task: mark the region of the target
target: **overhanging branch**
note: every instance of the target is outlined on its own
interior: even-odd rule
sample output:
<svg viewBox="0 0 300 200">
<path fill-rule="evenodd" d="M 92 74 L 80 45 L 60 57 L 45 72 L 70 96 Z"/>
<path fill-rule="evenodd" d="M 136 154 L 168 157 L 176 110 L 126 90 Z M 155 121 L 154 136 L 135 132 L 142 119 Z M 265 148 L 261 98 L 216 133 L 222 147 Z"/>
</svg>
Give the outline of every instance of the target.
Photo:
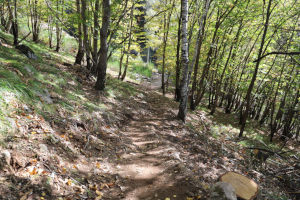
<svg viewBox="0 0 300 200">
<path fill-rule="evenodd" d="M 300 55 L 300 52 L 272 52 L 268 53 L 264 55 L 253 62 L 258 62 L 264 58 L 270 55 L 291 55 L 289 56 L 296 55 Z"/>
</svg>

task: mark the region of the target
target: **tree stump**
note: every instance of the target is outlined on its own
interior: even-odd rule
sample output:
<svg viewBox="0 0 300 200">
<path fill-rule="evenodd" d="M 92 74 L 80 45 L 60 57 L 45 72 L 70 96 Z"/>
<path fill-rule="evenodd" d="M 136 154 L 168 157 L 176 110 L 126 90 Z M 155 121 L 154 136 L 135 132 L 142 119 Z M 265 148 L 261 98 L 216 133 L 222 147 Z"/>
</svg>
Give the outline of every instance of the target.
<svg viewBox="0 0 300 200">
<path fill-rule="evenodd" d="M 234 187 L 236 194 L 239 198 L 241 198 L 245 200 L 254 200 L 257 195 L 259 190 L 259 186 L 252 180 L 240 174 L 233 172 L 228 172 L 226 173 L 220 177 L 220 181 L 224 182 L 229 183 Z"/>
</svg>

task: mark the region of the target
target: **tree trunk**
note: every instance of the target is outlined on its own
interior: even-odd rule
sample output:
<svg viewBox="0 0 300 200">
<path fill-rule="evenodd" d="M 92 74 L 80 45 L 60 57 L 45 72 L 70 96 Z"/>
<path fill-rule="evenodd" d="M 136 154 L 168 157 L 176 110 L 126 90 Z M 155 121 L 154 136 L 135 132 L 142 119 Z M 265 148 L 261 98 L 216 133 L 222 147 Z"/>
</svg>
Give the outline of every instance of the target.
<svg viewBox="0 0 300 200">
<path fill-rule="evenodd" d="M 61 5 L 61 15 L 63 15 L 64 9 L 62 5 L 64 5 L 64 1 L 60 0 L 57 0 L 56 9 L 57 9 L 56 20 L 56 47 L 55 51 L 58 52 L 59 52 L 61 43 L 62 35 L 62 28 L 60 26 L 59 21 L 59 17 L 60 7 Z"/>
<path fill-rule="evenodd" d="M 210 6 L 210 1 L 212 0 L 206 0 L 203 9 L 203 14 L 200 21 L 200 25 L 199 27 L 197 40 L 196 44 L 196 48 L 194 58 L 192 63 L 194 66 L 194 71 L 192 87 L 191 93 L 190 108 L 193 110 L 197 109 L 196 108 L 194 101 L 194 96 L 196 89 L 198 72 L 199 62 L 200 57 L 200 53 L 203 41 L 204 36 L 204 32 L 206 23 L 207 16 Z"/>
<path fill-rule="evenodd" d="M 189 56 L 188 47 L 187 31 L 188 17 L 188 0 L 181 0 L 181 10 L 182 14 L 181 25 L 181 34 L 182 32 L 181 38 L 182 42 L 181 53 L 181 63 L 183 70 L 183 75 L 181 87 L 180 103 L 179 107 L 178 118 L 185 122 L 186 118 L 187 110 L 188 88 L 189 82 L 189 59 L 188 54 Z"/>
<path fill-rule="evenodd" d="M 127 71 L 129 64 L 130 48 L 131 48 L 132 36 L 133 20 L 133 15 L 134 7 L 134 3 L 131 8 L 130 18 L 130 22 L 128 35 L 129 39 L 128 43 L 127 52 L 126 62 L 124 71 L 121 77 L 121 79 L 123 82 L 126 76 L 127 72 Z"/>
<path fill-rule="evenodd" d="M 98 90 L 103 90 L 105 89 L 106 75 L 107 65 L 108 47 L 107 40 L 109 32 L 110 20 L 111 15 L 110 0 L 103 0 L 102 5 L 102 26 L 100 32 L 100 48 L 99 55 L 100 53 L 97 69 L 97 81 L 95 87 Z"/>
<path fill-rule="evenodd" d="M 245 98 L 245 102 L 246 106 L 245 111 L 242 116 L 241 121 L 241 127 L 239 135 L 240 138 L 241 136 L 242 138 L 245 127 L 248 114 L 250 107 L 250 105 L 251 93 L 253 89 L 257 75 L 260 63 L 260 59 L 256 64 L 254 73 L 252 77 L 251 82 L 247 91 L 246 97 Z M 266 36 L 268 29 L 269 25 L 269 21 L 271 13 L 271 8 L 272 0 L 269 0 L 267 11 L 266 21 L 264 25 L 264 31 L 260 47 L 258 54 L 258 58 L 260 58 L 262 54 Z M 243 110 L 243 105 L 241 109 Z"/>
<path fill-rule="evenodd" d="M 18 37 L 19 33 L 18 26 L 18 22 L 17 5 L 17 0 L 14 0 L 13 7 L 14 5 L 13 9 L 12 6 L 11 8 L 10 1 L 7 2 L 8 6 L 9 13 L 12 25 L 12 31 L 14 38 L 13 37 L 14 41 L 14 46 L 17 46 L 18 44 Z"/>
<path fill-rule="evenodd" d="M 84 56 L 84 51 L 83 47 L 82 34 L 81 12 L 80 4 L 80 0 L 76 0 L 76 4 L 78 21 L 78 36 L 77 34 L 78 40 L 78 50 L 75 61 L 75 64 L 81 65 L 82 60 Z"/>
<path fill-rule="evenodd" d="M 164 96 L 166 92 L 165 77 L 165 66 L 166 54 L 166 50 L 168 38 L 169 33 L 170 21 L 173 9 L 175 5 L 175 1 L 173 0 L 173 2 L 172 7 L 170 12 L 169 10 L 168 17 L 166 12 L 164 15 L 164 28 L 163 45 L 163 55 L 162 72 L 162 90 Z M 167 0 L 165 0 L 165 4 L 167 4 Z"/>
<path fill-rule="evenodd" d="M 180 16 L 178 22 L 177 42 L 176 60 L 176 69 L 175 86 L 175 100 L 179 102 L 180 100 L 180 83 L 181 65 L 180 57 L 181 39 L 181 27 L 182 9 L 180 12 Z"/>
<path fill-rule="evenodd" d="M 95 3 L 94 20 L 94 25 L 93 42 L 93 51 L 92 55 L 93 63 L 92 72 L 93 74 L 96 73 L 98 60 L 98 34 L 99 24 L 98 20 L 99 6 L 99 0 L 96 0 Z"/>
<path fill-rule="evenodd" d="M 83 44 L 84 50 L 86 55 L 87 69 L 91 70 L 90 55 L 90 47 L 88 34 L 87 19 L 86 13 L 87 11 L 87 5 L 86 0 L 81 0 L 81 13 L 82 21 L 83 33 L 84 37 L 83 40 Z"/>
</svg>

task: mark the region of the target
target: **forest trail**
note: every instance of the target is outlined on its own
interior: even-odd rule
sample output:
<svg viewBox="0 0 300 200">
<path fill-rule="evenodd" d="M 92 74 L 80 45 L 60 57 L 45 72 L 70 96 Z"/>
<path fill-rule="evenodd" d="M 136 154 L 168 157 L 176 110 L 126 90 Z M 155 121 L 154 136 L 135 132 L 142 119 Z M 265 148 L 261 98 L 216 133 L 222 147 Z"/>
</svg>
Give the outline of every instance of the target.
<svg viewBox="0 0 300 200">
<path fill-rule="evenodd" d="M 125 199 L 131 200 L 146 199 L 163 199 L 167 198 L 174 199 L 185 199 L 188 197 L 195 196 L 196 188 L 190 181 L 193 175 L 188 173 L 183 163 L 187 160 L 188 153 L 184 148 L 182 143 L 189 137 L 189 133 L 176 118 L 176 103 L 171 103 L 169 99 L 161 96 L 153 91 L 146 96 L 142 95 L 131 102 L 133 107 L 132 111 L 137 110 L 137 113 L 126 114 L 129 121 L 125 125 L 120 132 L 123 136 L 122 140 L 129 146 L 123 149 L 120 162 L 116 164 L 114 173 L 119 175 L 122 179 L 120 186 Z"/>
</svg>

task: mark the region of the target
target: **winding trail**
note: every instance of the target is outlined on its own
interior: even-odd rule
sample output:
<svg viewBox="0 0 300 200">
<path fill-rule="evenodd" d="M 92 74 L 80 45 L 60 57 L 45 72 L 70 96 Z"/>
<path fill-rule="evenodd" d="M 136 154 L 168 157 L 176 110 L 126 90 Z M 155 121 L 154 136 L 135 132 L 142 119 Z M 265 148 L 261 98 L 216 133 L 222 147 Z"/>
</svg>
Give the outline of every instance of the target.
<svg viewBox="0 0 300 200">
<path fill-rule="evenodd" d="M 177 103 L 173 102 L 154 91 L 146 92 L 133 98 L 128 104 L 132 112 L 127 114 L 128 120 L 121 131 L 122 139 L 127 145 L 123 150 L 120 157 L 120 161 L 116 165 L 113 173 L 118 175 L 119 183 L 122 193 L 112 198 L 119 199 L 134 200 L 147 199 L 163 199 L 167 198 L 174 199 L 186 199 L 187 197 L 196 196 L 198 192 L 196 187 L 193 183 L 193 175 L 186 165 L 190 152 L 188 152 L 185 145 L 191 140 L 190 133 L 179 120 L 175 118 L 177 110 Z"/>
</svg>

